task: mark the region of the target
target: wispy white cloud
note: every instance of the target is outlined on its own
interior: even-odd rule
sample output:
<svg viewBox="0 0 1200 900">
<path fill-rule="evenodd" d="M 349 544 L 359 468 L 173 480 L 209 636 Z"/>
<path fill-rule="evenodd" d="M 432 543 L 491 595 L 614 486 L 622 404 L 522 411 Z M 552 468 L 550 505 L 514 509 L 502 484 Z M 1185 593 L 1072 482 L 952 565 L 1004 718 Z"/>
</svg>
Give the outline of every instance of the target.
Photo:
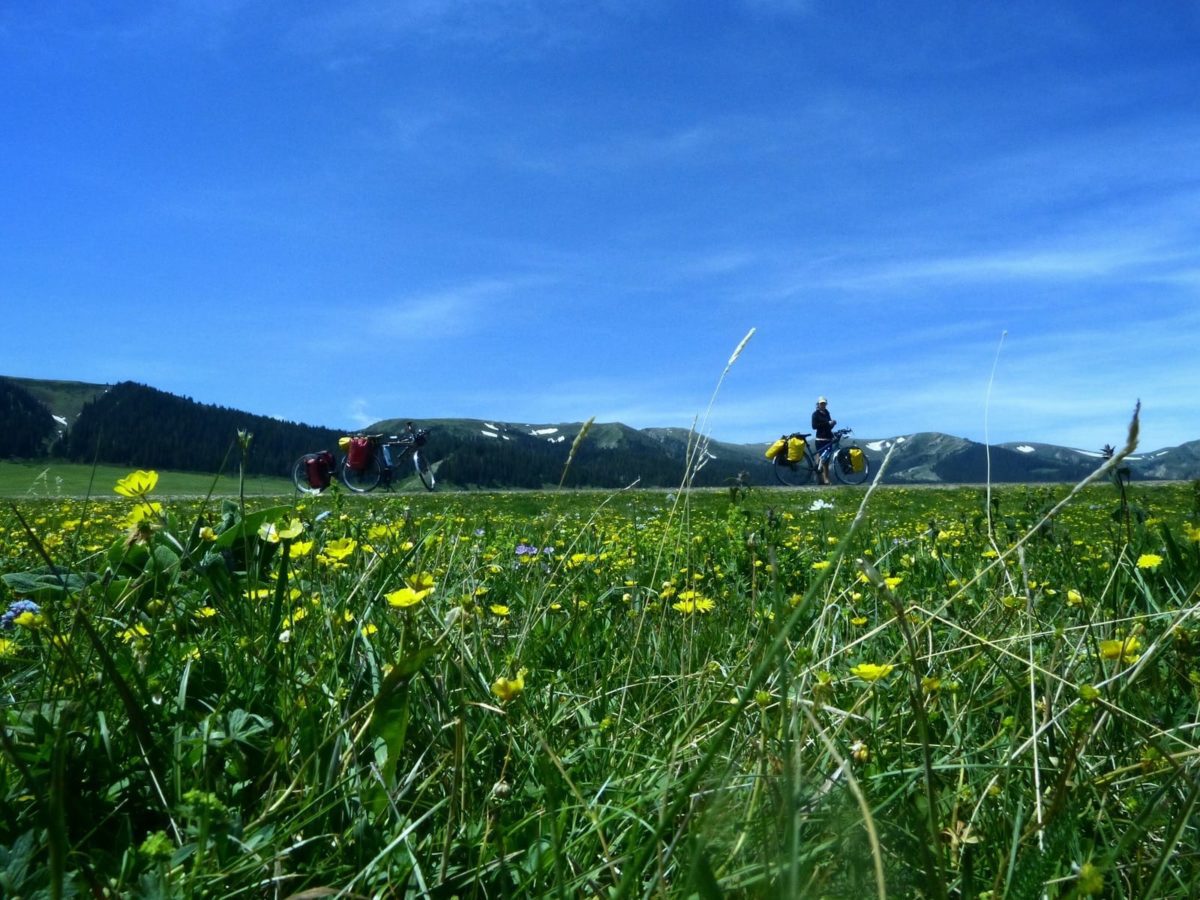
<svg viewBox="0 0 1200 900">
<path fill-rule="evenodd" d="M 382 304 L 372 317 L 375 323 L 374 333 L 384 337 L 409 337 L 418 339 L 459 334 L 472 329 L 474 323 L 478 321 L 477 310 L 489 296 L 495 296 L 495 292 L 489 288 L 471 285 L 457 290 L 453 289 L 432 294 L 407 297 Z"/>
<path fill-rule="evenodd" d="M 359 428 L 364 428 L 379 420 L 379 417 L 372 415 L 368 410 L 370 403 L 366 397 L 352 397 L 345 405 L 344 420 Z"/>
<path fill-rule="evenodd" d="M 529 279 L 481 279 L 429 292 L 399 296 L 382 302 L 365 315 L 372 324 L 372 332 L 375 337 L 387 339 L 401 337 L 422 340 L 436 339 L 474 332 L 486 327 L 493 317 L 503 311 L 518 291 L 529 287 L 536 282 Z"/>
<path fill-rule="evenodd" d="M 982 282 L 993 284 L 1004 281 L 1075 281 L 1100 279 L 1178 260 L 1175 254 L 1158 253 L 1129 245 L 1081 249 L 1028 248 L 996 253 L 934 257 L 887 264 L 875 268 L 833 277 L 826 284 L 844 288 L 886 287 L 907 284 Z"/>
</svg>

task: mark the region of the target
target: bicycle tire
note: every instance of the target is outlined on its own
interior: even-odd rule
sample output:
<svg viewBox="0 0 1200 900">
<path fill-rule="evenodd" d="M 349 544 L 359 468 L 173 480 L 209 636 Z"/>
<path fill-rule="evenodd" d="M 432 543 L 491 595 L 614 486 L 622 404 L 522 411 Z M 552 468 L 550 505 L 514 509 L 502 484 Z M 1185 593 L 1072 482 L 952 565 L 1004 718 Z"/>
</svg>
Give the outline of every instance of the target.
<svg viewBox="0 0 1200 900">
<path fill-rule="evenodd" d="M 372 453 L 369 457 L 365 466 L 361 469 L 354 469 L 349 466 L 345 457 L 339 467 L 341 479 L 348 489 L 357 493 L 365 493 L 377 488 L 383 475 L 377 453 Z"/>
<path fill-rule="evenodd" d="M 869 477 L 870 471 L 869 457 L 863 452 L 863 463 L 861 471 L 855 471 L 851 463 L 850 448 L 840 448 L 830 466 L 837 480 L 844 484 L 853 485 L 861 484 Z"/>
<path fill-rule="evenodd" d="M 322 493 L 322 488 L 313 487 L 309 482 L 307 463 L 309 459 L 313 454 L 305 454 L 296 461 L 292 469 L 292 480 L 298 492 L 308 495 L 317 495 Z"/>
<path fill-rule="evenodd" d="M 814 476 L 815 468 L 811 457 L 807 452 L 802 459 L 796 462 L 788 462 L 783 454 L 776 456 L 773 461 L 773 466 L 776 478 L 782 484 L 786 486 L 800 486 L 810 483 Z"/>
<path fill-rule="evenodd" d="M 436 481 L 433 469 L 426 457 L 418 449 L 414 449 L 412 453 L 413 463 L 417 474 L 421 482 L 429 492 L 434 490 Z"/>
</svg>

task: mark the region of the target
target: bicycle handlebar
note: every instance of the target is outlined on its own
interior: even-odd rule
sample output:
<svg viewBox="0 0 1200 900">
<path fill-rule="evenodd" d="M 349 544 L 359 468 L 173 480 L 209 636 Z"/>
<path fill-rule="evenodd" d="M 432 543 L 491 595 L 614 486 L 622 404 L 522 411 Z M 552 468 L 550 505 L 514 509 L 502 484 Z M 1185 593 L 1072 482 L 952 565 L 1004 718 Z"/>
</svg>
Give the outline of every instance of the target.
<svg viewBox="0 0 1200 900">
<path fill-rule="evenodd" d="M 402 443 L 422 442 L 429 435 L 429 429 L 415 429 L 412 422 L 408 422 L 406 432 L 400 435 L 383 433 L 357 433 L 357 437 L 365 438 L 373 442 Z"/>
<path fill-rule="evenodd" d="M 833 439 L 837 440 L 852 433 L 852 429 L 848 428 L 844 428 L 833 431 Z M 790 437 L 797 437 L 802 439 L 806 439 L 811 436 L 811 433 L 803 433 L 798 432 L 790 434 Z"/>
</svg>

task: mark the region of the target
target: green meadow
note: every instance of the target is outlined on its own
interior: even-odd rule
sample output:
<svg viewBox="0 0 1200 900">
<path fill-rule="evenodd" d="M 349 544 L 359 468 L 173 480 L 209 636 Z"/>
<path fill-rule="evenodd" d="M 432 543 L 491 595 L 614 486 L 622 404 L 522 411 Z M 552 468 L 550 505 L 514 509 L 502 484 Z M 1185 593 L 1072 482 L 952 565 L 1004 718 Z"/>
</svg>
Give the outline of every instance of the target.
<svg viewBox="0 0 1200 900">
<path fill-rule="evenodd" d="M 7 897 L 1081 897 L 1192 897 L 1200 890 L 1197 757 L 1200 752 L 1200 486 L 1189 484 L 935 489 L 865 488 L 349 495 L 336 489 L 316 499 L 200 479 L 101 468 L 59 475 L 3 466 L 8 499 L 0 508 L 0 674 L 0 893 Z"/>
<path fill-rule="evenodd" d="M 0 498 L 52 499 L 57 498 L 114 498 L 113 484 L 129 473 L 130 469 L 104 464 L 90 466 L 49 459 L 32 461 L 0 461 Z M 284 495 L 294 490 L 288 478 L 249 477 L 240 483 L 236 474 L 216 476 L 185 472 L 164 472 L 160 476 L 157 492 L 166 496 L 234 496 L 242 492 L 249 496 Z"/>
</svg>

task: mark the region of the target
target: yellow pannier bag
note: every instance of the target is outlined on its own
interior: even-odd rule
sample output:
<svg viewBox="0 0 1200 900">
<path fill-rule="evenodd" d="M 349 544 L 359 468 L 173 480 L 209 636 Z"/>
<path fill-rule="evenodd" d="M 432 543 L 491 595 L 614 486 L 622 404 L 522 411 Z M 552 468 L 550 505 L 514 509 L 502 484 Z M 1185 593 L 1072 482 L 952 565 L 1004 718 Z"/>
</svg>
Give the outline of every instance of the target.
<svg viewBox="0 0 1200 900">
<path fill-rule="evenodd" d="M 793 436 L 787 440 L 787 461 L 793 463 L 798 462 L 803 459 L 805 451 L 806 443 L 804 437 Z"/>
<path fill-rule="evenodd" d="M 864 472 L 865 467 L 865 457 L 862 451 L 857 447 L 853 447 L 849 449 L 849 456 L 851 471 L 858 473 Z"/>
<path fill-rule="evenodd" d="M 787 442 L 785 438 L 781 437 L 770 445 L 764 454 L 768 460 L 773 460 L 782 452 L 783 452 Z"/>
</svg>

